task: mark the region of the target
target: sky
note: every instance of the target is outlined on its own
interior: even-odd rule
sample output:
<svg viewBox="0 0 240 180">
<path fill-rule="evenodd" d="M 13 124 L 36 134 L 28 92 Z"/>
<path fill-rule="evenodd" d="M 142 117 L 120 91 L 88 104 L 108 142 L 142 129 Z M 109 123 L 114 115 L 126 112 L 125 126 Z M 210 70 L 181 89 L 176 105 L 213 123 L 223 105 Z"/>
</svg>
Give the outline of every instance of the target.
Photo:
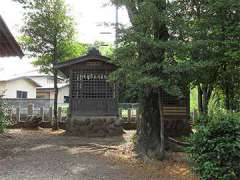
<svg viewBox="0 0 240 180">
<path fill-rule="evenodd" d="M 114 43 L 115 37 L 115 32 L 113 28 L 106 27 L 98 25 L 104 22 L 115 23 L 115 7 L 109 4 L 109 0 L 65 0 L 69 7 L 69 12 L 72 17 L 73 15 L 76 25 L 76 29 L 78 33 L 77 40 L 84 43 L 92 43 L 95 41 L 103 41 L 107 43 Z M 11 0 L 0 0 L 0 13 L 12 33 L 16 38 L 21 35 L 20 33 L 20 29 L 23 24 L 23 10 L 20 5 L 15 2 Z M 31 71 L 35 68 L 31 64 L 31 60 L 24 57 L 21 61 L 17 58 L 12 57 L 10 58 L 6 58 L 0 59 L 0 76 L 5 75 L 11 73 L 14 75 L 22 74 L 22 73 Z M 119 8 L 119 23 L 126 25 L 128 25 L 129 21 L 127 13 L 124 8 Z M 111 32 L 111 34 L 104 34 L 100 32 Z"/>
<path fill-rule="evenodd" d="M 105 28 L 97 25 L 103 22 L 108 22 L 115 23 L 115 7 L 109 4 L 109 0 L 65 0 L 69 7 L 69 12 L 72 17 L 73 15 L 76 25 L 76 29 L 78 33 L 78 40 L 82 42 L 88 43 L 92 43 L 96 40 L 100 40 L 109 43 L 113 43 L 115 38 L 114 29 L 112 28 Z M 0 0 L 0 13 L 11 30 L 15 37 L 20 35 L 19 29 L 23 24 L 23 10 L 19 4 L 10 0 Z M 126 11 L 124 8 L 120 8 L 119 13 L 119 23 L 125 24 L 129 24 L 129 19 Z M 103 35 L 101 32 L 112 32 L 112 34 Z M 107 7 L 103 5 L 108 4 Z"/>
</svg>

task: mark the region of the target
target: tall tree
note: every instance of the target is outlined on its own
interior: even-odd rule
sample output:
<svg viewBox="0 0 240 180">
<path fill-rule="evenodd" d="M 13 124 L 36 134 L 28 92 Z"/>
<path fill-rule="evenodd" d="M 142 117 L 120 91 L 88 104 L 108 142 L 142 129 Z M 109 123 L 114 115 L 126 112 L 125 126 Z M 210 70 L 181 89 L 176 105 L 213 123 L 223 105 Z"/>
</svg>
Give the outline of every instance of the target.
<svg viewBox="0 0 240 180">
<path fill-rule="evenodd" d="M 216 52 L 220 66 L 218 71 L 221 72 L 218 77 L 218 87 L 220 87 L 225 96 L 224 95 L 225 103 L 225 108 L 229 111 L 236 111 L 238 105 L 239 99 L 239 91 L 240 85 L 239 81 L 240 73 L 240 1 L 236 0 L 221 0 L 223 1 L 210 0 L 208 6 L 209 6 L 209 10 L 213 15 L 210 17 L 208 17 L 208 20 L 211 25 L 212 29 L 212 34 L 211 36 L 214 41 L 216 48 Z"/>
<path fill-rule="evenodd" d="M 96 41 L 91 45 L 89 45 L 95 48 L 99 49 L 99 51 L 100 51 L 102 55 L 109 57 L 112 57 L 113 55 L 113 47 L 112 45 L 107 43 L 103 41 Z"/>
<path fill-rule="evenodd" d="M 203 19 L 208 15 L 205 8 L 199 0 L 194 1 L 190 0 L 182 0 L 169 3 L 169 25 L 171 29 L 171 41 L 177 41 L 182 47 L 180 48 L 175 46 L 174 50 L 175 59 L 181 59 L 181 70 L 187 72 L 190 76 L 189 82 L 191 82 L 193 86 L 196 86 L 198 90 L 198 107 L 199 111 L 203 114 L 207 114 L 208 110 L 208 104 L 211 96 L 218 71 L 217 64 L 215 60 L 214 53 L 212 50 L 211 44 L 208 40 L 209 36 L 208 32 L 209 28 L 209 23 Z"/>
<path fill-rule="evenodd" d="M 68 9 L 66 4 L 64 0 L 13 0 L 20 3 L 23 7 L 25 11 L 24 18 L 24 25 L 22 29 L 23 35 L 23 43 L 26 50 L 31 53 L 32 56 L 36 58 L 35 64 L 40 66 L 41 70 L 47 73 L 52 73 L 54 76 L 54 88 L 55 92 L 54 105 L 54 124 L 53 128 L 58 129 L 57 107 L 58 91 L 57 83 L 58 79 L 58 74 L 57 70 L 53 68 L 53 64 L 58 61 L 62 61 L 73 56 L 79 55 L 84 49 L 81 45 L 73 40 L 75 35 L 73 18 L 69 16 L 67 11 Z"/>
<path fill-rule="evenodd" d="M 170 58 L 166 58 L 169 37 L 169 33 L 167 25 L 167 1 L 163 0 L 135 0 L 131 1 L 123 0 L 121 1 L 112 1 L 126 7 L 132 26 L 121 30 L 119 37 L 119 47 L 116 52 L 117 58 L 116 64 L 118 64 L 119 68 L 114 74 L 116 78 L 135 88 L 138 93 L 139 100 L 141 105 L 142 117 L 137 126 L 137 150 L 141 153 L 148 156 L 162 159 L 164 156 L 164 142 L 166 133 L 163 132 L 164 128 L 164 124 L 162 116 L 162 105 L 165 100 L 161 98 L 163 93 L 167 96 L 166 90 L 173 95 L 180 95 L 184 94 L 184 87 L 183 81 L 180 87 L 179 80 L 181 76 L 176 76 L 166 71 L 164 67 L 171 62 Z"/>
<path fill-rule="evenodd" d="M 230 70 L 234 70 L 234 76 L 236 80 L 238 70 L 239 50 L 239 1 L 235 0 L 227 1 L 223 0 L 220 2 L 216 0 L 183 0 L 175 1 L 153 0 L 113 0 L 113 2 L 126 6 L 132 26 L 126 29 L 121 30 L 119 38 L 119 47 L 117 50 L 117 62 L 120 68 L 115 73 L 116 77 L 128 84 L 135 84 L 138 88 L 138 96 L 141 100 L 142 110 L 142 118 L 138 125 L 137 131 L 138 139 L 138 149 L 145 154 L 154 154 L 151 152 L 157 152 L 157 154 L 162 154 L 162 138 L 161 107 L 163 100 L 160 95 L 164 89 L 171 94 L 180 96 L 185 94 L 188 89 L 190 83 L 194 86 L 198 87 L 199 97 L 199 109 L 201 113 L 208 114 L 208 105 L 214 89 L 221 81 L 226 90 L 226 94 L 232 95 L 228 92 L 232 89 L 230 85 L 234 85 L 234 80 L 230 81 L 233 75 Z M 229 17 L 233 21 L 228 21 Z"/>
<path fill-rule="evenodd" d="M 181 42 L 186 47 L 184 51 L 185 54 L 181 56 L 184 61 L 185 70 L 190 72 L 192 78 L 191 82 L 198 88 L 198 101 L 199 111 L 204 114 L 208 114 L 208 106 L 212 93 L 216 87 L 221 87 L 221 88 L 225 95 L 226 105 L 226 109 L 230 110 L 234 97 L 236 89 L 239 87 L 238 79 L 239 75 L 239 48 L 240 44 L 239 37 L 240 39 L 239 29 L 240 11 L 239 13 L 240 3 L 238 0 L 223 0 L 219 1 L 215 0 L 181 0 L 171 2 L 170 19 L 170 24 L 173 36 L 172 37 L 177 41 Z M 179 51 L 174 55 L 179 56 Z"/>
</svg>

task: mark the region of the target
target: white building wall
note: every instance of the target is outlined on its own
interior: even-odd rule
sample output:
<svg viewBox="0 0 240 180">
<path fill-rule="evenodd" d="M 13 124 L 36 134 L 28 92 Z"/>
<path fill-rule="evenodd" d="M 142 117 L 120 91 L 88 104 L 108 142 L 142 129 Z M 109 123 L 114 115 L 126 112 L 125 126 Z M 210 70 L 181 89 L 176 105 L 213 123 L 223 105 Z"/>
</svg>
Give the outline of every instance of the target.
<svg viewBox="0 0 240 180">
<path fill-rule="evenodd" d="M 1 84 L 0 88 L 5 91 L 3 97 L 6 98 L 16 98 L 17 94 L 17 91 L 26 91 L 28 95 L 27 94 L 27 98 L 36 98 L 36 85 L 35 85 L 28 80 L 26 79 L 15 79 L 17 80 L 13 80 L 5 82 L 6 83 L 5 86 L 1 83 L 0 84 Z M 3 88 L 5 89 L 2 89 Z"/>
<path fill-rule="evenodd" d="M 55 97 L 55 91 L 50 91 L 50 99 L 54 99 Z"/>
<path fill-rule="evenodd" d="M 48 84 L 53 84 L 54 82 L 53 78 L 49 76 L 30 76 L 30 78 L 39 84 L 47 85 Z"/>
<path fill-rule="evenodd" d="M 0 96 L 3 95 L 6 89 L 6 82 L 2 81 L 0 83 Z"/>
<path fill-rule="evenodd" d="M 58 102 L 59 104 L 63 104 L 64 102 L 64 96 L 69 96 L 69 86 L 64 86 L 66 87 L 59 88 L 58 97 Z"/>
</svg>

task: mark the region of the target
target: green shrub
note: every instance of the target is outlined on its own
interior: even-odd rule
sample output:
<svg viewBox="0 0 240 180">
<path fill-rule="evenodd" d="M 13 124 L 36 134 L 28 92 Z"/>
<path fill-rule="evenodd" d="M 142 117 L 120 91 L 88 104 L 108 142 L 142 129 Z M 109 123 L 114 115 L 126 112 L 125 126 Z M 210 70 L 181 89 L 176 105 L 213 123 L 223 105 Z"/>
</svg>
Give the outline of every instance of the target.
<svg viewBox="0 0 240 180">
<path fill-rule="evenodd" d="M 3 133 L 7 125 L 8 120 L 8 116 L 6 104 L 3 102 L 1 98 L 0 99 L 0 133 Z"/>
<path fill-rule="evenodd" d="M 189 149 L 194 166 L 194 170 L 200 174 L 201 179 L 208 180 L 216 179 L 221 180 L 235 180 L 240 179 L 240 116 L 232 114 L 220 114 L 209 117 L 209 123 L 204 127 L 199 127 L 196 132 L 196 133 L 191 136 L 190 140 L 191 146 Z"/>
<path fill-rule="evenodd" d="M 6 125 L 3 119 L 2 118 L 2 112 L 0 112 L 0 134 L 3 133 L 6 127 Z"/>
<path fill-rule="evenodd" d="M 131 142 L 133 145 L 133 151 L 137 151 L 137 134 L 138 133 L 134 132 L 131 138 Z"/>
<path fill-rule="evenodd" d="M 131 140 L 131 141 L 134 145 L 135 146 L 136 146 L 137 140 L 137 133 L 136 132 L 132 135 Z"/>
<path fill-rule="evenodd" d="M 194 126 L 198 126 L 196 127 L 200 126 L 204 126 L 208 123 L 210 119 L 209 120 L 209 116 L 201 114 L 199 114 L 195 117 Z"/>
</svg>

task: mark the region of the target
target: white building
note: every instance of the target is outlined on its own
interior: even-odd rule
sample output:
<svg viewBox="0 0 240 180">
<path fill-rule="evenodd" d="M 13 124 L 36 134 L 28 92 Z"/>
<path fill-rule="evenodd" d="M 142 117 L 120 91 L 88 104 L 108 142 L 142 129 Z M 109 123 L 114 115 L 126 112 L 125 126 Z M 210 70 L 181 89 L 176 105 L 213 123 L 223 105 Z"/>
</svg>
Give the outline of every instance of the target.
<svg viewBox="0 0 240 180">
<path fill-rule="evenodd" d="M 54 98 L 55 91 L 54 90 L 53 76 L 45 75 L 34 75 L 30 76 L 22 76 L 18 77 L 14 76 L 13 77 L 5 78 L 1 77 L 0 80 L 0 94 L 3 98 L 8 99 L 20 98 L 23 99 L 46 99 L 53 100 Z M 58 95 L 58 103 L 61 104 L 68 103 L 69 99 L 69 87 L 67 83 L 65 83 L 63 79 L 59 78 L 58 83 L 59 94 Z"/>
<path fill-rule="evenodd" d="M 38 98 L 54 100 L 53 76 L 43 75 L 38 72 L 27 59 L 20 60 L 24 55 L 20 47 L 8 28 L 0 14 L 0 96 L 7 99 L 34 99 Z M 59 78 L 59 96 L 58 100 L 60 104 L 67 102 L 69 98 L 68 84 L 63 81 L 63 79 Z"/>
<path fill-rule="evenodd" d="M 38 83 L 27 77 L 16 77 L 12 78 L 9 78 L 5 79 L 1 78 L 0 81 L 0 93 L 3 98 L 23 98 L 28 99 L 26 98 L 32 99 L 36 98 L 36 91 L 39 86 L 40 88 L 40 85 Z"/>
<path fill-rule="evenodd" d="M 36 98 L 43 99 L 49 99 L 53 100 L 54 98 L 55 91 L 54 88 L 54 77 L 49 75 L 31 75 L 27 77 L 31 79 L 41 85 L 39 86 L 41 87 L 37 87 L 36 94 Z M 58 78 L 58 103 L 61 104 L 68 103 L 69 97 L 69 88 L 68 83 L 65 82 L 64 79 L 60 78 Z"/>
<path fill-rule="evenodd" d="M 58 103 L 60 104 L 69 103 L 69 85 L 67 84 L 63 85 L 63 84 L 59 87 L 58 98 Z"/>
</svg>

